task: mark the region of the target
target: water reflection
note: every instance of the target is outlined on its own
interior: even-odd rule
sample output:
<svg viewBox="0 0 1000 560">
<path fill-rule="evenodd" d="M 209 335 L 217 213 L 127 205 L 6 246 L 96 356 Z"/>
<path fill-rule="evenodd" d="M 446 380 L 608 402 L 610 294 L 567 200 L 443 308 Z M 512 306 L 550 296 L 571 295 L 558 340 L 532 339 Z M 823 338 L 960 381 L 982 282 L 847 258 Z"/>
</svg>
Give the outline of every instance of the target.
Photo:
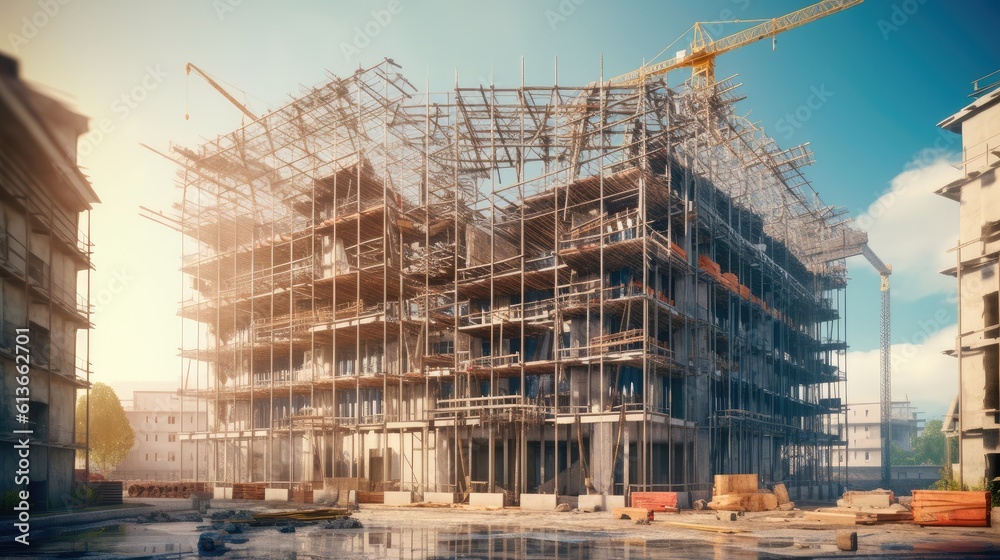
<svg viewBox="0 0 1000 560">
<path fill-rule="evenodd" d="M 492 559 L 594 559 L 598 560 L 672 558 L 736 558 L 757 559 L 753 546 L 740 546 L 731 539 L 710 538 L 708 546 L 704 540 L 673 540 L 665 530 L 662 538 L 650 539 L 602 531 L 589 532 L 546 529 L 526 529 L 520 526 L 467 524 L 463 526 L 431 527 L 371 527 L 350 530 L 326 529 L 318 525 L 299 527 L 295 534 L 281 534 L 273 527 L 252 528 L 242 535 L 233 535 L 222 558 L 271 558 L 280 559 L 355 558 L 435 559 L 442 558 Z M 48 557 L 73 557 L 88 553 L 106 553 L 131 557 L 193 558 L 198 556 L 196 545 L 201 529 L 194 523 L 171 523 L 151 525 L 119 525 L 92 531 L 44 535 L 32 549 L 32 555 Z"/>
</svg>

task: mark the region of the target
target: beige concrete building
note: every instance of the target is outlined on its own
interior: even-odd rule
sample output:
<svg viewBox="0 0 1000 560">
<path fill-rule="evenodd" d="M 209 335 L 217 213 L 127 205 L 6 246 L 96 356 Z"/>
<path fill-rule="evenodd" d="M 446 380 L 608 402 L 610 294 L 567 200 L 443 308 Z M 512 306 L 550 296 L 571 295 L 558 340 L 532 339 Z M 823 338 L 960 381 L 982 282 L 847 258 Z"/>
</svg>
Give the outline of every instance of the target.
<svg viewBox="0 0 1000 560">
<path fill-rule="evenodd" d="M 198 412 L 192 398 L 183 400 L 176 392 L 164 391 L 135 391 L 131 401 L 123 400 L 123 406 L 135 434 L 134 445 L 128 457 L 117 468 L 110 478 L 118 480 L 154 480 L 158 481 L 189 480 L 195 478 L 195 466 L 200 463 L 203 467 L 207 465 L 207 455 L 199 452 L 194 445 L 180 441 L 179 434 L 184 431 L 204 430 L 207 424 L 205 411 Z"/>
<path fill-rule="evenodd" d="M 963 483 L 974 484 L 1000 476 L 1000 372 L 998 368 L 998 339 L 1000 275 L 998 256 L 1000 252 L 1000 187 L 997 183 L 997 168 L 1000 163 L 1000 88 L 980 93 L 976 100 L 957 113 L 941 122 L 938 126 L 962 135 L 962 177 L 937 190 L 938 194 L 959 203 L 960 227 L 954 267 L 943 273 L 957 277 L 959 335 L 952 350 L 958 361 L 959 384 L 957 433 L 960 440 L 959 467 L 956 474 Z"/>
<path fill-rule="evenodd" d="M 90 320 L 87 284 L 91 267 L 91 247 L 87 235 L 91 205 L 100 201 L 76 163 L 76 139 L 87 130 L 87 119 L 21 81 L 16 60 L 0 55 L 0 326 L 0 440 L 0 469 L 5 475 L 0 483 L 0 495 L 28 490 L 32 509 L 60 507 L 73 498 L 74 458 L 79 447 L 75 443 L 75 404 L 78 391 L 88 386 L 90 356 L 77 354 L 78 339 L 85 350 Z M 14 475 L 24 458 L 29 464 L 24 480 Z M 26 436 L 29 440 L 26 458 L 15 446 Z M 30 366 L 26 377 L 18 368 L 27 362 Z"/>
<path fill-rule="evenodd" d="M 879 402 L 847 404 L 847 447 L 844 458 L 848 469 L 860 467 L 880 467 L 882 463 L 881 444 L 883 437 Z M 905 451 L 912 450 L 911 440 L 923 429 L 924 419 L 920 417 L 920 412 L 908 401 L 892 402 L 891 429 L 891 442 Z"/>
</svg>

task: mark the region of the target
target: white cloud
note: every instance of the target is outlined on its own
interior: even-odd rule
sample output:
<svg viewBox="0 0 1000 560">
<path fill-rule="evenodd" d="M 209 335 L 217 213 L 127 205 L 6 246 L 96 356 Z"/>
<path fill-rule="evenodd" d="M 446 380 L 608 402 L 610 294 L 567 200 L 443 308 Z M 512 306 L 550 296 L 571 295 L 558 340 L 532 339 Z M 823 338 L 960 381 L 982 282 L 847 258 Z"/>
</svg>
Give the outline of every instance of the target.
<svg viewBox="0 0 1000 560">
<path fill-rule="evenodd" d="M 869 244 L 882 260 L 893 267 L 893 297 L 913 301 L 932 294 L 949 294 L 955 290 L 954 280 L 938 273 L 953 264 L 953 254 L 945 251 L 955 245 L 959 236 L 958 223 L 959 208 L 956 203 L 934 194 L 936 190 L 960 176 L 960 172 L 952 166 L 951 158 L 938 157 L 925 163 L 915 163 L 892 179 L 889 191 L 883 194 L 855 219 L 856 226 L 869 232 Z M 856 269 L 871 269 L 858 263 Z"/>
<path fill-rule="evenodd" d="M 892 400 L 900 400 L 907 398 L 926 413 L 925 418 L 931 419 L 943 413 L 957 392 L 957 360 L 941 353 L 954 346 L 958 327 L 954 324 L 941 327 L 933 319 L 917 326 L 916 330 L 904 338 L 905 342 L 892 345 Z M 879 368 L 879 349 L 867 351 L 849 351 L 847 359 L 847 401 L 852 403 L 869 402 L 878 402 L 880 397 Z"/>
</svg>

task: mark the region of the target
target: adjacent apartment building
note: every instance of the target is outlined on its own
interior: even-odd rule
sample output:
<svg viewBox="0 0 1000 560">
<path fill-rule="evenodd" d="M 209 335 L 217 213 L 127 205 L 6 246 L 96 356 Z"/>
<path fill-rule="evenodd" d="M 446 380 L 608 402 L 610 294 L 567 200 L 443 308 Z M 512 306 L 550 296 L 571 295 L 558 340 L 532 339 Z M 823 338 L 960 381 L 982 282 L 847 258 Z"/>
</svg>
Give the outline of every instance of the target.
<svg viewBox="0 0 1000 560">
<path fill-rule="evenodd" d="M 868 239 L 820 201 L 801 170 L 812 158 L 807 146 L 783 148 L 734 110 L 736 84 L 626 87 L 581 86 L 471 87 L 440 93 L 418 92 L 389 60 L 304 91 L 285 106 L 196 148 L 172 147 L 185 195 L 172 219 L 184 236 L 182 394 L 197 397 L 208 427 L 180 434 L 209 455 L 208 467 L 197 476 L 221 486 L 254 481 L 278 487 L 351 476 L 416 500 L 431 494 L 497 493 L 514 504 L 528 494 L 559 495 L 622 495 L 636 488 L 706 491 L 715 473 L 758 473 L 763 481 L 783 481 L 804 497 L 836 494 L 841 474 L 831 455 L 845 444 L 840 425 L 846 270 L 843 260 Z"/>
<path fill-rule="evenodd" d="M 75 454 L 80 447 L 75 443 L 75 404 L 78 392 L 89 385 L 89 355 L 77 353 L 77 348 L 86 349 L 91 319 L 86 289 L 91 268 L 91 246 L 85 233 L 89 228 L 89 210 L 99 199 L 76 164 L 76 138 L 87 130 L 87 119 L 20 80 L 17 61 L 0 54 L 0 311 L 2 318 L 0 337 L 0 441 L 0 471 L 10 474 L 0 480 L 0 495 L 28 489 L 34 509 L 62 505 L 72 497 Z M 18 469 L 19 453 L 13 446 L 25 436 L 12 431 L 30 429 L 30 483 L 16 486 L 13 474 Z M 16 368 L 26 356 L 30 356 L 28 413 L 21 417 L 14 398 L 25 396 Z"/>
<path fill-rule="evenodd" d="M 959 221 L 958 243 L 951 253 L 956 265 L 943 273 L 956 277 L 958 290 L 958 336 L 951 352 L 957 359 L 959 385 L 957 426 L 951 425 L 959 440 L 959 465 L 954 475 L 962 482 L 971 486 L 1000 476 L 1000 333 L 1000 264 L 1000 187 L 997 168 L 1000 164 L 1000 88 L 997 83 L 1000 71 L 974 82 L 974 101 L 938 125 L 944 129 L 962 135 L 962 175 L 936 192 L 958 203 Z"/>
<path fill-rule="evenodd" d="M 128 481 L 135 480 L 172 481 L 177 480 L 194 480 L 197 464 L 207 465 L 207 456 L 203 452 L 199 454 L 196 446 L 181 441 L 179 435 L 184 432 L 206 430 L 206 414 L 197 410 L 193 399 L 187 398 L 184 404 L 176 391 L 135 391 L 131 401 L 123 400 L 123 407 L 135 435 L 135 442 L 129 454 L 111 475 L 111 479 Z"/>
<path fill-rule="evenodd" d="M 853 489 L 866 482 L 881 484 L 882 446 L 883 437 L 879 402 L 848 404 L 845 412 L 847 449 L 838 455 L 838 459 L 846 464 L 848 484 Z M 891 443 L 904 451 L 912 451 L 912 440 L 923 431 L 925 420 L 919 410 L 908 401 L 896 401 L 891 404 Z M 939 471 L 943 465 L 915 466 L 894 465 L 890 466 L 892 480 L 907 479 L 924 480 L 924 487 L 939 478 Z"/>
</svg>

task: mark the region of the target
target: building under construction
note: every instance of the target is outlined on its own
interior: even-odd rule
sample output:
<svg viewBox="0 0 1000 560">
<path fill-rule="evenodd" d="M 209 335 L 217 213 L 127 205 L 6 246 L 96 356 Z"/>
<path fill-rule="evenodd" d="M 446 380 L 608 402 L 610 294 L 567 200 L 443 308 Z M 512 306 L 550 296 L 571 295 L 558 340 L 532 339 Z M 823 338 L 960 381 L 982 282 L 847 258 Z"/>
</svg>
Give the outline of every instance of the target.
<svg viewBox="0 0 1000 560">
<path fill-rule="evenodd" d="M 800 170 L 812 161 L 808 146 L 780 149 L 761 129 L 736 113 L 737 85 L 731 79 L 667 87 L 662 79 L 620 87 L 601 80 L 586 86 L 458 87 L 443 93 L 420 93 L 390 60 L 303 91 L 288 104 L 195 149 L 172 147 L 183 190 L 176 225 L 184 234 L 182 393 L 196 396 L 209 418 L 207 431 L 188 431 L 181 459 L 209 457 L 197 477 L 221 487 L 257 481 L 278 489 L 342 477 L 366 478 L 375 490 L 407 492 L 415 500 L 433 491 L 459 497 L 502 492 L 510 504 L 527 495 L 623 495 L 634 489 L 708 491 L 714 473 L 758 473 L 763 481 L 783 481 L 802 497 L 832 496 L 844 470 L 832 450 L 844 445 L 840 425 L 847 248 L 867 238 L 819 199 Z"/>
</svg>

